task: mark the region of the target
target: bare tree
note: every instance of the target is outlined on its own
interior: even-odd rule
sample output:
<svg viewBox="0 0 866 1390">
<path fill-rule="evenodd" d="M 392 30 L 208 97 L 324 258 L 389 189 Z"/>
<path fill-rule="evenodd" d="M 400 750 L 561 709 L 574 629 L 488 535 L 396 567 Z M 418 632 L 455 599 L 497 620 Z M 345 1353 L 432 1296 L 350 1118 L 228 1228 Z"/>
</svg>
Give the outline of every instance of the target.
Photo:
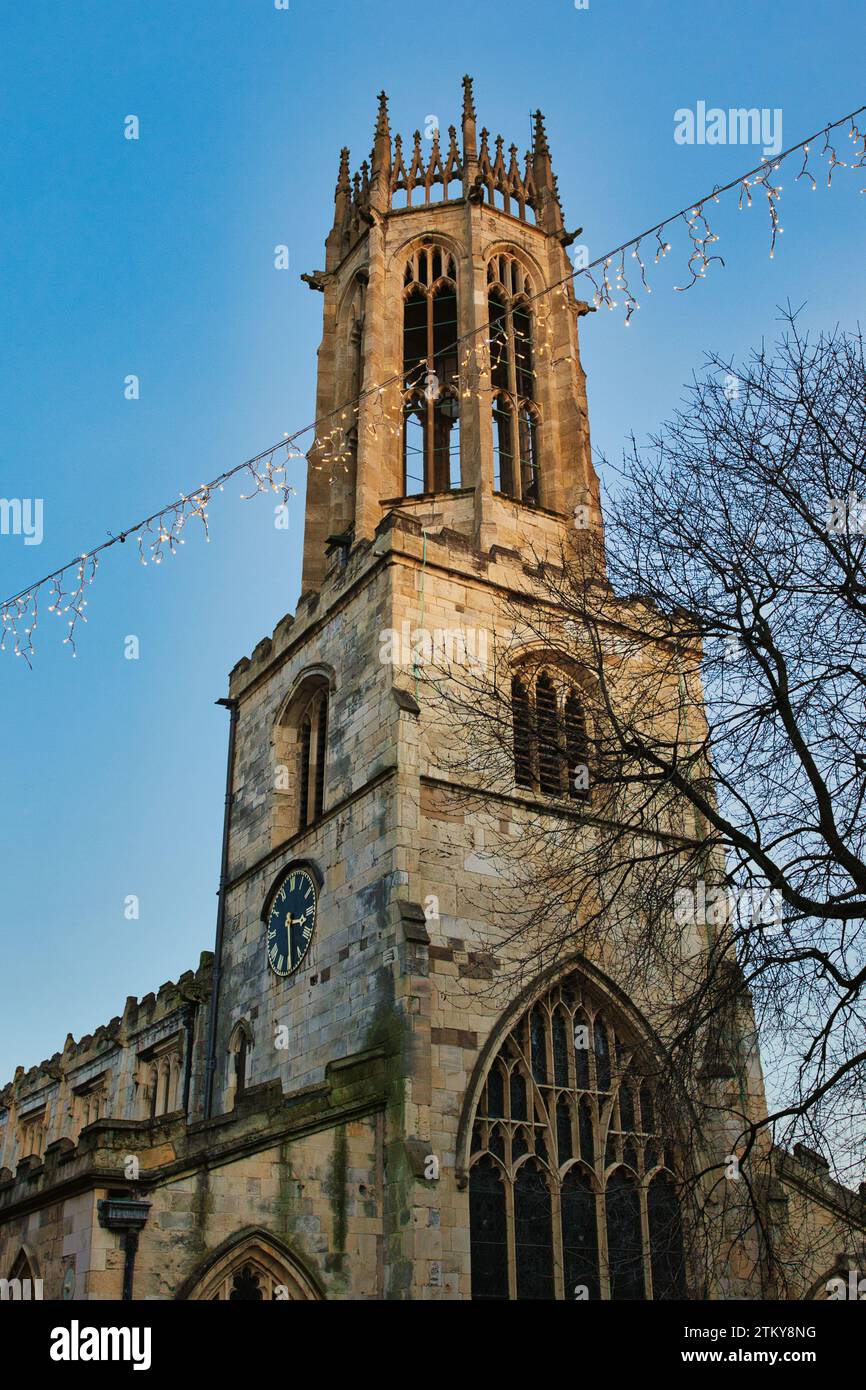
<svg viewBox="0 0 866 1390">
<path fill-rule="evenodd" d="M 836 330 L 810 340 L 789 310 L 775 351 L 758 350 L 740 370 L 712 355 L 675 415 L 643 449 L 632 439 L 621 466 L 610 470 L 604 537 L 579 525 L 554 564 L 539 561 L 512 597 L 488 667 L 452 666 L 428 683 L 462 737 L 455 760 L 466 795 L 482 815 L 492 793 L 518 802 L 520 837 L 501 835 L 494 850 L 518 893 L 498 931 L 535 968 L 577 950 L 601 960 L 615 952 L 618 977 L 638 1001 L 647 997 L 680 1086 L 695 1102 L 695 1133 L 706 1126 L 707 1107 L 731 1114 L 730 1085 L 722 1106 L 712 1079 L 740 1078 L 731 1147 L 744 1158 L 798 1143 L 833 1154 L 839 1181 L 862 1178 L 866 1055 L 864 1016 L 866 877 L 863 812 L 866 789 L 866 369 L 862 337 Z M 773 1278 L 784 1283 L 783 1259 L 773 1256 L 765 1200 L 748 1209 Z M 754 1019 L 761 1042 L 769 1107 L 761 1109 Z M 719 1153 L 702 1170 L 724 1169 Z"/>
</svg>

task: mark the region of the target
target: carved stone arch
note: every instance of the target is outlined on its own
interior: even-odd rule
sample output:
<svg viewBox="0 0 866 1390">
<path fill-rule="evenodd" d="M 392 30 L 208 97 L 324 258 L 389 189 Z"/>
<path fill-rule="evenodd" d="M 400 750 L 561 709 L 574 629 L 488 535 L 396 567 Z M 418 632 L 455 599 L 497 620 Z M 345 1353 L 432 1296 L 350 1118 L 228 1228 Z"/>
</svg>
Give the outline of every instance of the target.
<svg viewBox="0 0 866 1390">
<path fill-rule="evenodd" d="M 660 1073 L 670 1068 L 664 1047 L 648 1020 L 621 989 L 583 955 L 576 954 L 549 967 L 521 991 L 499 1017 L 478 1056 L 464 1097 L 456 1143 L 455 1174 L 459 1188 L 465 1187 L 468 1175 L 469 1148 L 474 1117 L 489 1070 L 499 1055 L 503 1044 L 518 1021 L 556 985 L 566 981 L 570 975 L 577 974 L 584 977 L 590 989 L 603 1002 L 607 1002 L 611 1013 L 620 1016 L 631 1031 L 644 1045 L 648 1058 Z M 691 1123 L 696 1125 L 697 1119 L 687 1095 L 680 1093 L 677 1099 L 691 1117 Z"/>
<path fill-rule="evenodd" d="M 363 298 L 369 278 L 369 269 L 366 262 L 362 262 L 347 276 L 341 290 L 336 309 L 336 320 L 339 325 L 349 321 L 352 316 L 352 311 L 359 298 Z"/>
<path fill-rule="evenodd" d="M 229 1049 L 233 1050 L 237 1045 L 243 1036 L 250 1047 L 253 1043 L 253 1034 L 251 1025 L 245 1017 L 238 1020 L 233 1026 L 229 1038 Z"/>
<path fill-rule="evenodd" d="M 594 1171 L 586 1164 L 582 1158 L 575 1158 L 568 1161 L 562 1168 L 563 1176 L 574 1173 L 586 1179 L 589 1184 L 595 1189 L 597 1185 L 597 1177 Z"/>
<path fill-rule="evenodd" d="M 534 639 L 523 642 L 516 648 L 511 656 L 511 669 L 514 674 L 524 673 L 533 676 L 543 669 L 558 672 L 564 679 L 578 683 L 588 691 L 596 687 L 590 667 L 560 650 L 551 648 L 543 639 Z"/>
<path fill-rule="evenodd" d="M 21 1242 L 10 1266 L 7 1278 L 23 1280 L 28 1279 L 35 1281 L 41 1279 L 40 1265 L 35 1250 L 27 1242 Z"/>
<path fill-rule="evenodd" d="M 260 1227 L 249 1227 L 235 1234 L 209 1254 L 175 1294 L 175 1299 L 195 1301 L 224 1300 L 299 1301 L 317 1301 L 326 1298 L 320 1281 L 308 1265 L 285 1241 Z"/>
<path fill-rule="evenodd" d="M 459 291 L 460 269 L 466 254 L 463 244 L 450 234 L 444 233 L 434 226 L 420 233 L 414 232 L 398 245 L 391 254 L 389 264 L 389 272 L 398 274 L 402 278 L 406 261 L 411 258 L 416 251 L 432 244 L 441 245 L 454 259 Z"/>
<path fill-rule="evenodd" d="M 539 260 L 532 254 L 514 242 L 497 239 L 485 246 L 482 252 L 482 259 L 486 268 L 492 258 L 498 256 L 506 256 L 522 264 L 533 283 L 533 293 L 537 293 L 546 283 L 543 269 Z"/>
<path fill-rule="evenodd" d="M 298 672 L 289 691 L 280 703 L 274 721 L 274 728 L 285 722 L 293 709 L 302 698 L 306 689 L 311 690 L 317 684 L 327 684 L 329 690 L 332 694 L 337 688 L 335 668 L 327 663 L 315 663 L 307 666 Z"/>
</svg>

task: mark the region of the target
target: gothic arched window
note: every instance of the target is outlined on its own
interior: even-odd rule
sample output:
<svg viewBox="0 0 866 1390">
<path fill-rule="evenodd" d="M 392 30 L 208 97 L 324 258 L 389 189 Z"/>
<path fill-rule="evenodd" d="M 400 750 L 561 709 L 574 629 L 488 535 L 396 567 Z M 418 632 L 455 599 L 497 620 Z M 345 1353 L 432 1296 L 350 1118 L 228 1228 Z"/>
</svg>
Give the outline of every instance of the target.
<svg viewBox="0 0 866 1390">
<path fill-rule="evenodd" d="M 34 1298 L 38 1299 L 42 1297 L 42 1281 L 36 1277 L 33 1263 L 23 1247 L 19 1252 L 8 1275 L 8 1296 L 12 1299 L 30 1300 Z"/>
<path fill-rule="evenodd" d="M 323 686 L 316 691 L 301 717 L 299 732 L 298 806 L 299 810 L 298 829 L 302 830 L 319 818 L 323 814 L 327 740 L 328 700 L 327 688 Z"/>
<path fill-rule="evenodd" d="M 183 1296 L 195 1301 L 297 1301 L 318 1299 L 322 1294 L 305 1270 L 282 1248 L 273 1242 L 266 1232 L 259 1231 L 234 1243 L 215 1262 L 207 1261 L 205 1273 L 187 1288 Z"/>
<path fill-rule="evenodd" d="M 515 783 L 546 795 L 584 800 L 589 796 L 589 744 L 584 706 L 580 693 L 554 670 L 527 670 L 513 677 L 511 692 Z"/>
<path fill-rule="evenodd" d="M 472 1296 L 478 1299 L 668 1299 L 686 1296 L 682 1221 L 675 1174 L 670 1167 L 670 1136 L 646 1127 L 646 1118 L 660 1115 L 660 1105 L 643 1103 L 644 1096 L 658 1098 L 657 1081 L 639 1040 L 576 972 L 551 988 L 512 1027 L 491 1064 L 475 1112 L 470 1151 L 469 1189 Z"/>
<path fill-rule="evenodd" d="M 227 1108 L 231 1108 L 246 1089 L 248 1082 L 249 1054 L 252 1046 L 252 1035 L 248 1022 L 243 1018 L 235 1026 L 231 1034 L 228 1047 L 230 1063 L 226 1101 Z"/>
<path fill-rule="evenodd" d="M 273 728 L 274 767 L 271 830 L 272 846 L 278 846 L 313 824 L 324 814 L 327 786 L 329 719 L 329 698 L 333 675 L 329 668 L 316 667 L 301 673 L 293 690 L 282 706 Z"/>
<path fill-rule="evenodd" d="M 459 334 L 457 304 L 456 260 L 452 254 L 437 244 L 416 247 L 404 269 L 403 378 L 403 431 L 404 491 L 407 496 L 423 492 L 443 491 L 460 486 L 458 361 L 457 339 Z"/>
<path fill-rule="evenodd" d="M 522 264 L 512 257 L 500 253 L 489 261 L 487 271 L 491 387 L 493 392 L 492 421 L 494 445 L 494 488 L 498 491 L 532 505 L 540 504 L 539 415 L 536 403 L 531 280 Z"/>
</svg>

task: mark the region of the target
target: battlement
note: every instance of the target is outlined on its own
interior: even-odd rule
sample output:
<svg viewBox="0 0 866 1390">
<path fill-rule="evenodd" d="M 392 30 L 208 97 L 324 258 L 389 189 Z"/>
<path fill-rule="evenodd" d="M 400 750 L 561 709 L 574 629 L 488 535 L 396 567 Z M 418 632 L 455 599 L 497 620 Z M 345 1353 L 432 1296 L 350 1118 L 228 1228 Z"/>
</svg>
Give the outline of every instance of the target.
<svg viewBox="0 0 866 1390">
<path fill-rule="evenodd" d="M 20 1165 L 38 1167 L 64 1146 L 75 1145 L 82 1130 L 109 1117 L 120 1121 L 142 1120 L 175 1108 L 185 1090 L 184 1069 L 191 1071 L 192 1055 L 203 1033 L 200 1007 L 209 996 L 213 961 L 212 952 L 202 952 L 197 970 L 189 970 L 139 999 L 130 995 L 122 1013 L 78 1040 L 68 1033 L 63 1049 L 32 1068 L 17 1067 L 13 1079 L 0 1090 L 0 1168 L 9 1173 Z"/>
</svg>

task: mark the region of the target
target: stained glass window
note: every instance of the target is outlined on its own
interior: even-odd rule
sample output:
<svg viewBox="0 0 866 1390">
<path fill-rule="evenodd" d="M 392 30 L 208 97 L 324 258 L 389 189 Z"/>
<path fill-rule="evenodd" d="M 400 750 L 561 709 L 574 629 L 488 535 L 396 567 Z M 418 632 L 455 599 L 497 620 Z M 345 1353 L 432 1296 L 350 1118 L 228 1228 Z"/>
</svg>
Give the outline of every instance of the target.
<svg viewBox="0 0 866 1390">
<path fill-rule="evenodd" d="M 665 1093 L 645 1045 L 576 972 L 550 989 L 513 1025 L 490 1068 L 479 1099 L 472 1134 L 469 1182 L 473 1297 L 484 1299 L 667 1299 L 684 1297 L 686 1286 L 683 1226 L 671 1135 L 657 1131 Z"/>
</svg>

